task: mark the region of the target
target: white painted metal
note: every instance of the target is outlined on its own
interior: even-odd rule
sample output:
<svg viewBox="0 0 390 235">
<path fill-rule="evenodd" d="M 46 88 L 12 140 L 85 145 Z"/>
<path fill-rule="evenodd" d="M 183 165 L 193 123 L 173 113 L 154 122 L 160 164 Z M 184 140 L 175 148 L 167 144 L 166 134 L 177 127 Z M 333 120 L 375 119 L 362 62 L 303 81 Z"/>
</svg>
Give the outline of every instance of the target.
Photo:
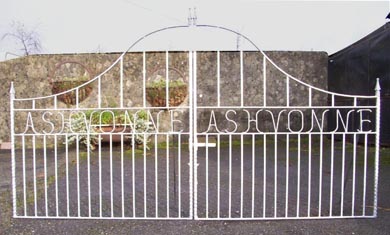
<svg viewBox="0 0 390 235">
<path fill-rule="evenodd" d="M 10 123 L 11 145 L 11 154 L 12 182 L 12 193 L 13 213 L 13 217 L 17 217 L 16 193 L 16 163 L 15 157 L 16 159 L 15 152 L 15 135 L 14 137 L 15 129 L 15 124 L 14 122 L 15 118 L 14 109 L 15 91 L 14 89 L 13 82 L 11 82 L 10 93 Z M 25 188 L 25 166 L 24 161 L 25 157 L 24 152 L 24 142 L 23 143 L 23 182 L 24 192 L 26 191 Z M 25 208 L 26 202 L 25 196 L 24 195 L 24 206 Z M 24 211 L 26 215 L 26 209 L 24 208 Z M 24 137 L 23 136 L 23 141 L 24 141 Z"/>
<path fill-rule="evenodd" d="M 194 181 L 193 184 L 193 217 L 198 220 L 198 199 L 197 201 L 198 195 L 198 177 L 196 177 L 198 174 L 198 164 L 197 160 L 198 146 L 198 140 L 196 132 L 197 132 L 197 114 L 196 112 L 197 102 L 197 53 L 195 50 L 192 54 L 193 58 L 192 59 L 192 65 L 193 65 L 191 69 L 192 75 L 192 101 L 191 106 L 194 108 L 191 108 L 192 112 L 192 134 L 193 138 L 191 144 L 193 144 L 192 164 L 194 165 L 190 166 L 193 168 L 193 173 L 192 177 Z"/>
<path fill-rule="evenodd" d="M 189 209 L 190 213 L 189 213 L 192 217 L 194 214 L 194 207 L 196 208 L 194 204 L 194 179 L 193 174 L 194 176 L 194 170 L 195 166 L 194 161 L 195 148 L 194 144 L 196 140 L 196 138 L 194 135 L 194 120 L 196 120 L 196 115 L 194 115 L 194 109 L 190 107 L 189 114 L 189 125 L 190 123 L 189 130 L 190 134 L 189 135 L 189 159 L 190 157 L 189 164 L 189 190 L 190 194 L 189 199 Z M 194 99 L 196 92 L 194 92 L 194 80 L 193 75 L 194 77 L 193 66 L 193 53 L 191 50 L 188 55 L 189 73 L 189 104 L 191 107 L 194 106 Z"/>
<path fill-rule="evenodd" d="M 10 97 L 13 216 L 20 218 L 118 219 L 173 219 L 228 220 L 368 218 L 377 217 L 379 158 L 380 98 L 379 79 L 375 91 L 375 96 L 357 96 L 333 93 L 307 84 L 283 71 L 265 54 L 259 50 L 263 62 L 258 65 L 262 70 L 260 81 L 263 99 L 258 101 L 259 105 L 246 105 L 250 102 L 245 96 L 246 82 L 244 67 L 245 52 L 239 51 L 240 75 L 238 105 L 226 105 L 221 83 L 228 78 L 221 77 L 221 52 L 216 51 L 216 107 L 199 99 L 197 73 L 199 60 L 196 51 L 188 51 L 188 103 L 177 107 L 169 107 L 169 82 L 171 78 L 169 71 L 169 51 L 165 52 L 166 107 L 149 107 L 146 98 L 147 52 L 142 52 L 142 105 L 128 107 L 124 89 L 127 79 L 123 71 L 126 61 L 125 52 L 105 71 L 83 85 L 55 95 L 31 98 L 15 98 L 15 90 L 11 84 Z M 103 146 L 101 139 L 103 133 L 75 132 L 62 129 L 60 133 L 48 132 L 35 132 L 31 114 L 41 115 L 43 121 L 45 113 L 84 113 L 92 109 L 79 106 L 79 90 L 90 83 L 97 83 L 97 107 L 93 110 L 106 112 L 121 111 L 135 112 L 142 110 L 156 113 L 165 110 L 176 112 L 183 111 L 188 113 L 189 126 L 179 133 L 173 127 L 170 131 L 106 133 L 109 137 L 109 146 Z M 331 131 L 321 128 L 306 130 L 261 131 L 256 127 L 254 132 L 250 127 L 245 131 L 210 130 L 202 132 L 198 114 L 218 112 L 235 114 L 239 112 L 264 112 L 268 114 L 286 112 L 288 118 L 286 125 L 290 126 L 292 114 L 303 115 L 304 111 L 314 112 L 324 110 L 343 111 L 364 109 L 376 114 L 375 131 L 350 130 L 342 119 L 338 127 L 347 126 L 344 131 Z M 117 65 L 120 69 L 119 107 L 107 107 L 103 99 L 104 75 Z M 271 83 L 269 73 L 270 68 L 278 70 L 285 85 L 286 105 L 269 105 L 267 87 Z M 308 91 L 307 105 L 297 105 L 292 102 L 292 89 L 294 85 L 302 87 Z M 98 147 L 95 153 L 87 145 L 86 160 L 79 142 L 86 135 L 87 141 L 94 135 L 99 136 Z M 58 97 L 68 92 L 76 92 L 75 108 L 63 107 L 58 103 Z M 323 106 L 313 105 L 313 92 L 329 96 L 332 104 Z M 15 115 L 27 115 L 26 132 L 15 131 Z M 41 174 L 39 148 L 43 141 L 43 197 L 36 178 Z M 149 134 L 153 146 L 149 151 L 146 145 L 137 150 L 135 138 L 140 134 L 146 143 Z M 74 150 L 68 143 L 61 145 L 63 138 L 75 135 L 77 142 Z M 335 99 L 340 97 L 353 99 L 353 105 L 338 106 Z M 375 155 L 371 157 L 368 144 L 370 136 L 375 138 Z M 237 33 L 222 27 L 206 25 L 196 25 L 201 28 L 208 28 Z M 189 26 L 176 26 L 155 31 L 144 37 L 166 30 L 184 28 Z M 115 136 L 120 136 L 120 147 L 116 148 L 112 141 Z M 40 107 L 40 101 L 51 101 L 53 107 Z M 375 105 L 360 105 L 360 100 L 375 101 Z M 352 138 L 352 155 L 348 150 L 347 138 Z M 362 151 L 363 169 L 356 165 Z M 373 169 L 369 166 L 368 161 L 375 156 L 375 164 Z M 165 149 L 158 146 L 159 139 L 165 140 Z M 358 145 L 359 137 L 364 137 L 363 147 Z M 128 137 L 131 147 L 126 151 L 125 143 Z M 249 124 L 258 124 L 258 120 L 249 118 Z M 352 164 L 352 173 L 348 171 L 348 164 Z M 52 144 L 53 151 L 49 151 L 49 140 Z M 336 136 L 342 138 L 341 143 L 336 140 Z M 32 206 L 27 199 L 33 198 Z M 16 149 L 17 144 L 21 145 L 21 150 Z M 97 158 L 95 167 L 93 157 Z M 18 198 L 22 203 L 17 206 Z M 256 47 L 249 39 L 241 35 Z M 373 204 L 372 210 L 367 207 Z M 352 184 L 347 180 L 351 177 Z M 32 166 L 32 173 L 28 170 Z"/>
<path fill-rule="evenodd" d="M 376 114 L 375 133 L 376 131 L 375 140 L 375 165 L 374 186 L 374 203 L 373 210 L 374 210 L 373 214 L 376 218 L 377 214 L 378 192 L 379 169 L 379 161 L 380 141 L 380 125 L 381 105 L 381 95 L 380 93 L 381 89 L 379 81 L 379 78 L 377 78 L 376 87 L 375 85 L 376 106 Z"/>
</svg>

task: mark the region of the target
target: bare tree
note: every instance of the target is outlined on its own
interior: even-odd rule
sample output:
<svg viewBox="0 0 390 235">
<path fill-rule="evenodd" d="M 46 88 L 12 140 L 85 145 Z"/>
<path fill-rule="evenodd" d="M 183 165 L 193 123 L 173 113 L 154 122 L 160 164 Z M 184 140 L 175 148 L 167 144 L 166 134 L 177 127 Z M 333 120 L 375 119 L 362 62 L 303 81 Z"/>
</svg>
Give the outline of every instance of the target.
<svg viewBox="0 0 390 235">
<path fill-rule="evenodd" d="M 19 50 L 24 55 L 36 54 L 42 51 L 42 48 L 39 33 L 34 29 L 29 30 L 31 29 L 26 28 L 24 24 L 20 22 L 15 22 L 11 23 L 11 32 L 7 33 L 4 34 L 1 39 L 3 40 L 7 38 L 14 40 L 16 44 L 20 47 Z"/>
</svg>

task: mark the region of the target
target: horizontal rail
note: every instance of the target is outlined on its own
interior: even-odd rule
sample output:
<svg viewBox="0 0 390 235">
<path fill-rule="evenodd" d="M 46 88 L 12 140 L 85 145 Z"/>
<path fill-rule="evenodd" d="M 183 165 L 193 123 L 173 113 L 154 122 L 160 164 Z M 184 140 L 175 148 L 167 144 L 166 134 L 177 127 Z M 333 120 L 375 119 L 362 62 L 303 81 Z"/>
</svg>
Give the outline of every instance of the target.
<svg viewBox="0 0 390 235">
<path fill-rule="evenodd" d="M 166 218 L 162 217 L 88 217 L 60 216 L 47 217 L 43 216 L 15 216 L 15 218 L 40 219 L 74 219 L 91 220 L 98 219 L 125 220 L 129 219 L 140 220 L 193 220 L 193 218 L 187 217 L 170 217 Z M 247 218 L 243 218 L 246 220 L 302 220 L 300 219 L 307 220 L 330 219 L 330 220 L 337 219 L 373 219 L 377 216 L 323 216 L 319 217 L 312 216 L 314 217 L 263 217 Z M 244 220 L 241 218 L 227 218 L 223 217 L 219 218 L 212 218 L 214 217 L 204 218 L 199 217 L 195 220 L 217 220 L 221 221 L 226 220 L 226 221 L 231 220 Z"/>
<path fill-rule="evenodd" d="M 79 216 L 81 217 L 73 216 L 68 216 L 70 217 L 64 216 L 52 216 L 48 217 L 42 216 L 18 216 L 18 215 L 13 218 L 17 218 L 36 219 L 73 219 L 92 220 L 97 219 L 102 220 L 100 219 L 122 220 L 126 220 L 130 219 L 135 220 L 193 220 L 193 218 L 191 217 L 85 217 Z"/>
<path fill-rule="evenodd" d="M 96 111 L 115 110 L 162 110 L 179 110 L 188 109 L 191 107 L 187 106 L 181 106 L 177 107 L 171 107 L 168 109 L 165 107 L 133 107 L 117 108 L 113 107 L 99 108 L 76 108 L 78 109 L 72 108 L 64 108 L 50 109 L 38 108 L 34 109 L 30 108 L 22 109 L 14 109 L 14 111 L 89 111 L 93 110 Z"/>
<path fill-rule="evenodd" d="M 186 132 L 119 132 L 96 132 L 90 133 L 84 132 L 80 133 L 64 132 L 62 133 L 46 133 L 48 134 L 42 133 L 16 133 L 13 135 L 18 136 L 55 136 L 74 135 L 114 135 L 141 135 L 189 135 L 192 133 Z"/>
<path fill-rule="evenodd" d="M 235 221 L 242 220 L 291 220 L 314 220 L 323 219 L 321 220 L 328 219 L 364 219 L 371 218 L 373 219 L 377 217 L 375 216 L 323 216 L 319 217 L 317 216 L 314 216 L 310 217 L 255 217 L 253 218 L 249 217 L 239 218 L 241 217 L 233 218 L 224 218 L 226 217 L 216 218 L 210 217 L 206 218 L 198 217 L 197 220 L 217 220 L 221 221 L 226 220 L 226 221 L 231 220 Z"/>
<path fill-rule="evenodd" d="M 374 135 L 378 133 L 376 132 L 327 132 L 312 132 L 314 131 L 307 132 L 301 131 L 303 132 L 201 132 L 196 134 L 201 136 L 206 135 L 288 135 L 312 135 L 310 134 L 317 135 L 329 135 L 333 134 L 338 135 L 347 134 L 345 135 L 352 134 L 365 134 Z"/>
<path fill-rule="evenodd" d="M 338 108 L 346 109 L 350 109 L 365 108 L 374 109 L 378 107 L 371 105 L 369 106 L 287 106 L 243 106 L 245 107 L 239 106 L 198 106 L 197 109 L 340 109 Z M 93 108 L 94 111 L 117 110 L 160 110 L 164 109 L 169 110 L 178 110 L 189 109 L 189 106 L 182 106 L 178 107 L 166 109 L 166 107 L 137 107 L 115 108 Z M 14 109 L 14 111 L 88 111 L 93 110 L 90 108 L 81 108 L 75 109 L 69 108 L 47 109 L 35 109 L 27 108 L 25 109 Z"/>
<path fill-rule="evenodd" d="M 222 106 L 218 107 L 214 106 L 198 106 L 197 109 L 330 109 L 343 108 L 347 109 L 366 108 L 371 108 L 373 109 L 377 107 L 372 105 L 368 106 L 364 106 L 360 105 L 362 106 L 243 106 Z"/>
</svg>

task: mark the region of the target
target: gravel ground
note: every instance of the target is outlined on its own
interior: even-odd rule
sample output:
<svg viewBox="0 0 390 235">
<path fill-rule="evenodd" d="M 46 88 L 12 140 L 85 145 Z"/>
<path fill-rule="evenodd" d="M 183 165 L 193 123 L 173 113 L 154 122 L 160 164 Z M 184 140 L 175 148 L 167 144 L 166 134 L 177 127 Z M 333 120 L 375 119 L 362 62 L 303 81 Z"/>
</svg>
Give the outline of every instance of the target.
<svg viewBox="0 0 390 235">
<path fill-rule="evenodd" d="M 1 150 L 0 155 L 0 234 L 162 234 L 274 234 L 390 234 L 390 200 L 387 199 L 390 192 L 390 164 L 386 161 L 381 164 L 379 186 L 378 218 L 372 219 L 341 219 L 307 220 L 255 221 L 198 221 L 190 220 L 186 221 L 140 220 L 88 220 L 42 219 L 12 219 L 11 189 L 10 184 L 11 180 L 10 155 L 9 151 Z M 185 188 L 188 178 L 186 170 L 188 152 L 182 151 L 181 156 L 182 210 L 182 217 L 187 215 L 188 192 Z M 84 198 L 89 195 L 83 183 L 87 178 L 86 171 L 86 159 L 84 155 L 80 160 L 81 204 L 82 214 L 88 211 L 87 202 Z M 99 165 L 97 156 L 91 156 L 91 195 L 99 195 L 96 190 L 98 175 L 96 170 Z M 75 187 L 77 167 L 74 153 L 69 153 L 69 177 L 71 189 Z M 205 153 L 202 149 L 199 153 L 199 188 L 203 188 L 205 184 Z M 103 188 L 109 187 L 109 158 L 102 157 L 103 173 L 102 182 Z M 48 188 L 48 214 L 55 213 L 55 204 L 53 199 L 55 184 L 51 182 Z M 143 157 L 134 158 L 136 166 L 135 176 L 143 182 Z M 272 200 L 266 203 L 272 205 L 273 181 L 272 175 L 275 173 L 271 170 L 267 174 L 268 178 L 267 195 Z M 62 172 L 58 172 L 59 178 L 58 186 L 60 195 L 64 195 L 66 188 L 66 175 Z M 147 194 L 148 214 L 152 215 L 155 210 L 154 203 L 155 193 Z M 113 158 L 113 168 L 115 173 L 113 177 L 115 182 L 120 182 L 120 165 L 114 164 L 120 160 Z M 120 193 L 114 193 L 114 214 L 120 213 Z M 44 197 L 40 193 L 37 205 L 39 215 L 45 212 Z M 246 173 L 243 187 L 247 188 L 247 178 L 251 180 L 251 169 L 246 167 L 252 161 L 244 160 Z M 296 170 L 293 153 L 290 160 L 290 174 L 291 182 L 295 178 Z M 215 174 L 210 173 L 209 190 L 211 194 L 215 194 Z M 42 159 L 37 154 L 37 179 L 42 178 Z M 216 168 L 214 151 L 209 151 L 209 169 Z M 205 214 L 204 197 L 200 194 L 198 199 L 201 204 L 198 211 L 201 216 Z M 155 187 L 154 183 L 155 175 L 146 178 L 147 190 Z M 166 187 L 159 186 L 159 198 L 166 202 Z M 215 212 L 216 204 L 215 199 L 210 197 L 209 208 L 211 216 Z M 234 171 L 240 171 L 240 158 L 233 154 L 232 165 L 239 168 Z M 48 178 L 54 174 L 53 166 L 54 162 L 47 160 Z M 282 169 L 286 161 L 282 154 L 278 154 L 278 169 Z M 166 182 L 166 169 L 159 171 L 158 177 L 161 182 Z M 307 180 L 305 168 L 307 162 L 302 161 L 302 180 Z M 161 202 L 159 208 L 159 215 L 164 216 L 167 208 Z M 138 200 L 136 204 L 137 212 L 142 210 L 144 200 Z M 170 211 L 171 216 L 177 216 L 179 211 L 176 204 Z M 131 169 L 132 158 L 124 158 L 124 165 Z M 227 205 L 226 193 L 221 193 L 221 205 Z M 69 205 L 72 214 L 77 212 L 77 202 Z M 284 171 L 279 170 L 277 179 L 281 182 L 285 177 Z M 103 191 L 103 202 L 110 198 L 110 191 Z M 29 214 L 33 213 L 35 204 L 30 202 L 27 208 Z M 155 162 L 153 157 L 148 157 L 146 164 L 153 167 Z M 381 155 L 382 159 L 389 159 L 389 151 L 385 149 Z M 62 204 L 59 207 L 59 214 L 66 213 L 66 205 Z M 228 162 L 221 162 L 221 173 L 228 168 Z M 58 162 L 59 167 L 64 164 L 66 158 L 59 157 Z M 98 205 L 99 197 L 91 199 L 91 205 Z M 235 180 L 233 175 L 233 187 L 240 188 L 239 181 Z M 166 161 L 162 158 L 158 162 L 159 166 L 166 166 Z M 71 202 L 77 201 L 77 195 L 70 194 Z M 255 178 L 263 176 L 263 172 L 259 171 L 255 173 Z M 125 187 L 131 189 L 131 182 L 124 181 Z M 99 209 L 95 207 L 91 209 L 91 214 L 98 213 Z M 235 208 L 239 205 L 239 201 L 234 200 L 232 207 Z M 110 206 L 105 206 L 104 213 L 110 213 Z M 121 188 L 114 183 L 113 188 L 115 192 Z M 221 149 L 221 157 L 229 149 Z M 261 169 L 261 162 L 256 162 L 257 169 Z M 270 158 L 266 165 L 274 166 Z M 173 206 L 175 197 L 171 196 L 170 201 Z M 293 203 L 296 199 L 292 195 L 289 200 Z M 31 174 L 31 168 L 27 167 L 27 175 Z M 173 179 L 174 174 L 170 173 L 170 183 Z M 135 197 L 143 199 L 143 193 Z M 319 214 L 313 208 L 312 215 Z M 142 191 L 143 183 L 137 186 Z M 131 204 L 131 196 L 128 201 L 125 205 Z M 307 210 L 302 202 L 302 211 Z M 128 171 L 124 178 L 132 175 Z M 263 195 L 260 190 L 255 196 Z M 303 184 L 301 191 L 307 190 Z M 17 179 L 21 179 L 22 175 L 17 175 Z M 42 184 L 38 181 L 38 190 Z M 286 195 L 279 193 L 282 199 Z M 23 213 L 22 209 L 18 208 L 18 212 Z M 245 147 L 244 152 L 251 151 Z M 326 176 L 324 176 L 324 186 L 326 183 Z M 116 156 L 116 148 L 112 154 Z M 277 206 L 283 208 L 284 203 Z M 329 213 L 326 209 L 321 213 Z M 324 168 L 328 163 L 324 161 Z M 226 183 L 226 176 L 222 182 Z M 292 209 L 290 213 L 297 213 Z M 277 211 L 278 215 L 284 211 Z M 245 192 L 245 197 L 250 193 Z M 175 166 L 179 166 L 178 160 Z M 314 175 L 313 180 L 318 179 Z M 173 190 L 171 185 L 169 192 Z M 273 206 L 269 210 L 273 212 Z M 158 151 L 166 152 L 164 149 Z M 173 167 L 168 171 L 172 172 Z M 176 167 L 176 177 L 178 172 Z"/>
</svg>

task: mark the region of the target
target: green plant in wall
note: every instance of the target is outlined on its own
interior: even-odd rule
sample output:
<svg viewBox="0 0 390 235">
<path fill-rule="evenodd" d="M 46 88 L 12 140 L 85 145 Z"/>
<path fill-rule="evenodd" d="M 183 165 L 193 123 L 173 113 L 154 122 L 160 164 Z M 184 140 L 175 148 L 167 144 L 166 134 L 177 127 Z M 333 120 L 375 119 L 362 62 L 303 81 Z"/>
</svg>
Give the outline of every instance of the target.
<svg viewBox="0 0 390 235">
<path fill-rule="evenodd" d="M 166 89 L 168 84 L 168 94 L 169 106 L 177 106 L 181 104 L 185 99 L 187 95 L 187 85 L 184 81 L 180 79 L 176 80 L 169 80 L 168 83 L 166 79 L 159 75 L 158 74 L 155 80 L 146 83 L 146 99 L 152 106 L 157 107 L 166 107 L 167 96 Z"/>
</svg>

